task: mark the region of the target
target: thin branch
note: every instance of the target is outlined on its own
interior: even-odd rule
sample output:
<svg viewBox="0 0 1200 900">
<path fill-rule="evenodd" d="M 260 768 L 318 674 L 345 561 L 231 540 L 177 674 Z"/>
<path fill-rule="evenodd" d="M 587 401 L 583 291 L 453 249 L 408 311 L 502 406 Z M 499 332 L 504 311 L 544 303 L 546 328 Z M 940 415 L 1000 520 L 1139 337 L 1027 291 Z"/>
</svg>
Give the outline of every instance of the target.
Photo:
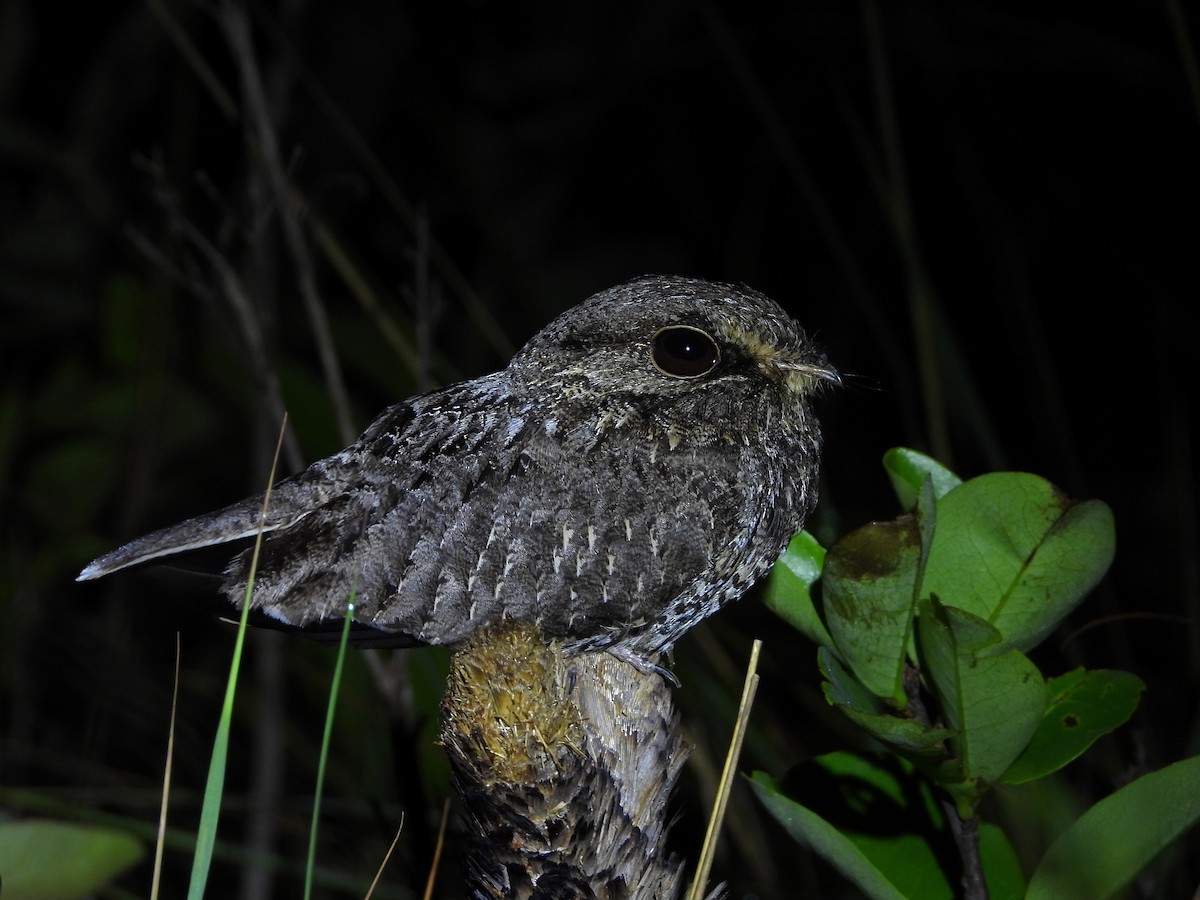
<svg viewBox="0 0 1200 900">
<path fill-rule="evenodd" d="M 327 119 L 333 132 L 341 136 L 382 200 L 388 205 L 415 237 L 418 233 L 421 213 L 418 203 L 411 200 L 361 133 L 311 72 L 284 35 L 273 22 L 264 19 L 261 23 L 288 58 L 313 101 Z M 450 293 L 462 303 L 469 317 L 498 356 L 508 359 L 516 350 L 484 300 L 472 286 L 444 246 L 430 234 L 428 241 L 428 253 L 430 264 Z"/>
<path fill-rule="evenodd" d="M 450 813 L 450 799 L 448 795 L 444 801 L 432 860 L 422 900 L 433 900 L 439 866 L 445 843 L 445 839 Z"/>
<path fill-rule="evenodd" d="M 161 0 L 146 0 L 148 6 L 176 46 L 184 60 L 192 70 L 219 110 L 227 119 L 236 120 L 238 112 L 236 103 L 178 20 Z"/>
<path fill-rule="evenodd" d="M 818 178 L 813 172 L 792 135 L 795 130 L 803 129 L 805 123 L 783 115 L 758 76 L 751 60 L 738 43 L 717 5 L 710 0 L 701 0 L 695 6 L 715 45 L 727 64 L 734 82 L 743 93 L 793 186 L 796 190 L 844 281 L 851 301 L 856 304 L 893 375 L 890 386 L 901 399 L 899 406 L 903 414 L 913 407 L 910 363 L 883 311 L 883 305 L 866 278 L 867 267 L 861 263 L 852 245 L 837 220 L 833 207 L 824 195 Z"/>
<path fill-rule="evenodd" d="M 418 390 L 423 392 L 433 388 L 432 372 L 434 352 L 433 345 L 434 332 L 442 311 L 441 296 L 438 283 L 433 279 L 430 268 L 430 245 L 431 237 L 428 215 L 422 205 L 418 217 L 415 246 L 407 253 L 413 264 L 414 283 L 411 291 L 406 292 L 414 317 L 418 368 L 417 373 Z"/>
<path fill-rule="evenodd" d="M 177 194 L 167 185 L 160 164 L 144 157 L 136 161 L 149 176 L 155 199 L 165 215 L 168 228 L 181 239 L 185 248 L 200 257 L 209 271 L 204 274 L 191 270 L 172 261 L 141 231 L 128 227 L 125 233 L 133 245 L 193 295 L 210 302 L 219 294 L 233 313 L 247 350 L 244 357 L 262 388 L 269 413 L 273 421 L 283 421 L 285 410 L 281 387 L 277 375 L 267 361 L 266 343 L 260 320 L 239 275 L 223 252 L 183 213 Z M 294 471 L 303 467 L 304 459 L 293 430 L 289 428 L 285 436 L 284 451 L 288 466 Z"/>
<path fill-rule="evenodd" d="M 171 713 L 168 731 L 168 737 L 158 829 L 155 844 L 154 864 L 150 896 L 152 900 L 157 900 L 160 890 L 168 808 L 172 776 L 176 721 L 178 709 L 178 690 L 180 677 L 181 643 L 180 633 L 176 632 L 176 648 Z"/>
<path fill-rule="evenodd" d="M 349 250 L 317 210 L 308 205 L 307 224 L 315 245 L 341 279 L 343 285 L 358 302 L 360 307 L 370 318 L 399 361 L 415 375 L 419 376 L 421 362 L 416 349 L 387 308 L 388 303 L 398 307 L 400 302 L 372 284 Z"/>
<path fill-rule="evenodd" d="M 1188 23 L 1179 0 L 1164 0 L 1172 32 L 1175 38 L 1186 82 L 1196 112 L 1200 116 L 1200 63 L 1198 63 L 1196 50 L 1191 38 Z"/>
<path fill-rule="evenodd" d="M 941 804 L 946 817 L 963 865 L 961 882 L 964 900 L 988 900 L 989 894 L 985 879 L 979 845 L 978 816 L 963 818 L 960 814 L 956 805 L 951 799 L 943 799 Z"/>
<path fill-rule="evenodd" d="M 254 146 L 281 214 L 279 219 L 286 247 L 295 268 L 298 289 L 310 322 L 324 379 L 330 394 L 339 434 L 346 445 L 352 442 L 357 433 L 350 414 L 350 405 L 327 315 L 317 290 L 314 265 L 300 224 L 301 210 L 289 188 L 253 45 L 248 18 L 242 5 L 234 0 L 222 3 L 220 20 L 241 78 L 245 115 Z"/>
<path fill-rule="evenodd" d="M 979 845 L 978 816 L 961 817 L 957 804 L 952 799 L 943 796 L 939 802 L 945 815 L 962 863 L 962 883 L 964 900 L 988 900 L 989 895 L 985 879 Z M 934 723 L 921 695 L 919 669 L 906 663 L 903 684 L 910 710 L 915 720 L 930 727 Z"/>
<path fill-rule="evenodd" d="M 878 5 L 874 0 L 863 0 L 863 10 L 868 56 L 875 94 L 887 181 L 883 206 L 892 226 L 908 279 L 907 291 L 929 436 L 934 456 L 950 465 L 952 460 L 944 381 L 936 337 L 935 319 L 938 313 L 933 288 L 920 252 L 914 211 L 909 190 L 882 26 Z"/>
<path fill-rule="evenodd" d="M 759 680 L 757 666 L 762 644 L 762 640 L 755 640 L 753 644 L 737 718 L 727 755 L 720 785 L 713 808 L 693 884 L 688 896 L 689 900 L 701 900 L 711 870 L 717 838 L 722 824 L 732 786 Z"/>
<path fill-rule="evenodd" d="M 400 824 L 397 829 L 394 837 L 378 868 L 365 896 L 364 900 L 370 900 L 382 876 L 387 864 L 390 860 L 393 854 L 403 832 L 404 824 L 404 817 L 402 812 Z"/>
</svg>

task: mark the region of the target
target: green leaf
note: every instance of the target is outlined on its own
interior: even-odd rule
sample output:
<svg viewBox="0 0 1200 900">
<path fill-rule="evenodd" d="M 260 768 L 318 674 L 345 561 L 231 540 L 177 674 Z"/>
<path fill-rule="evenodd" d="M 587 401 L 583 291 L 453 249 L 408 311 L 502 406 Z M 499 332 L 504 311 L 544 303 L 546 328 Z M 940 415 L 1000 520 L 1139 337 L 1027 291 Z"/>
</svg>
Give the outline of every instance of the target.
<svg viewBox="0 0 1200 900">
<path fill-rule="evenodd" d="M 1136 708 L 1145 684 L 1131 673 L 1115 670 L 1086 671 L 1080 668 L 1047 682 L 1048 708 L 1027 748 L 1005 773 L 1002 780 L 1011 784 L 1018 784 L 1042 777 L 1061 768 L 1079 756 L 1099 738 L 1127 721 Z"/>
<path fill-rule="evenodd" d="M 998 779 L 1026 747 L 1041 721 L 1047 704 L 1044 681 L 1037 667 L 1017 649 L 1004 649 L 999 632 L 983 620 L 967 612 L 932 601 L 922 601 L 917 630 L 923 673 L 933 686 L 947 724 L 959 733 L 952 741 L 966 781 L 962 786 L 945 785 L 959 797 L 975 803 L 988 783 Z"/>
<path fill-rule="evenodd" d="M 905 897 L 854 842 L 826 820 L 784 795 L 777 781 L 763 772 L 754 772 L 751 779 L 752 787 L 759 799 L 795 840 L 810 847 L 837 869 L 851 882 L 873 900 L 905 900 Z"/>
<path fill-rule="evenodd" d="M 826 698 L 831 706 L 883 713 L 887 707 L 879 697 L 865 688 L 830 648 L 823 647 L 818 650 L 818 668 L 827 681 L 824 686 Z"/>
<path fill-rule="evenodd" d="M 944 817 L 926 781 L 916 774 L 912 766 L 884 755 L 848 752 L 835 752 L 816 758 L 807 768 L 815 769 L 817 777 L 840 788 L 840 792 L 812 811 L 839 825 L 839 829 L 905 897 L 927 900 L 952 900 L 954 892 L 938 859 L 936 843 L 945 836 Z"/>
<path fill-rule="evenodd" d="M 910 637 L 914 593 L 922 552 L 921 532 L 916 516 L 906 515 L 892 521 L 868 524 L 839 539 L 828 551 L 823 579 L 825 619 L 838 653 L 867 688 L 901 707 L 908 705 L 901 681 Z"/>
<path fill-rule="evenodd" d="M 988 892 L 989 900 L 1021 900 L 1025 897 L 1026 885 L 1020 861 L 1005 832 L 998 826 L 982 821 L 979 826 L 980 852 Z"/>
<path fill-rule="evenodd" d="M 106 827 L 36 819 L 0 823 L 0 874 L 4 898 L 19 898 L 23 900 L 71 900 L 93 894 L 139 861 L 145 853 L 141 842 L 126 832 Z"/>
<path fill-rule="evenodd" d="M 844 714 L 878 741 L 905 757 L 929 765 L 939 764 L 949 755 L 945 744 L 957 734 L 953 730 L 924 725 L 915 720 L 882 713 L 874 713 L 850 707 L 841 707 Z"/>
<path fill-rule="evenodd" d="M 1072 610 L 1102 577 L 1113 557 L 1115 542 L 1112 515 L 1108 507 L 1099 501 L 1072 502 L 1041 477 L 1025 473 L 991 473 L 965 482 L 945 495 L 938 504 L 938 521 L 920 590 L 923 597 L 932 596 L 987 621 L 998 630 L 1006 644 L 1025 650 L 1037 644 Z"/>
<path fill-rule="evenodd" d="M 1051 846 L 1030 880 L 1026 900 L 1101 900 L 1112 895 L 1127 884 L 1162 850 L 1195 824 L 1200 817 L 1200 757 L 1192 757 L 1140 778 L 1101 801 L 1087 811 Z"/>
<path fill-rule="evenodd" d="M 764 599 L 768 607 L 799 631 L 820 646 L 833 646 L 833 642 L 815 607 L 812 595 L 812 587 L 821 576 L 827 552 L 810 533 L 802 531 L 793 537 L 788 547 L 772 569 L 767 581 Z"/>
<path fill-rule="evenodd" d="M 818 665 L 826 680 L 822 686 L 827 701 L 876 739 L 907 758 L 920 761 L 927 766 L 938 765 L 949 755 L 944 744 L 956 733 L 951 730 L 924 725 L 917 720 L 887 713 L 881 700 L 866 689 L 844 667 L 831 651 L 821 648 L 818 652 Z"/>
<path fill-rule="evenodd" d="M 962 482 L 958 476 L 931 457 L 917 451 L 906 448 L 892 448 L 884 454 L 883 463 L 902 507 L 906 510 L 912 510 L 916 505 L 921 486 L 928 479 L 932 482 L 935 499 L 939 499 Z"/>
<path fill-rule="evenodd" d="M 767 804 L 798 841 L 808 844 L 844 873 L 857 862 L 867 865 L 903 896 L 923 900 L 950 900 L 957 895 L 953 876 L 942 867 L 947 852 L 952 853 L 952 839 L 945 826 L 945 817 L 926 781 L 911 765 L 884 754 L 836 752 L 816 758 L 795 769 L 781 786 L 758 772 L 751 781 L 762 800 L 768 792 L 778 795 L 776 804 Z M 987 882 L 994 900 L 1015 900 L 1023 894 L 1024 880 L 1014 851 L 1001 830 L 984 822 L 980 825 L 980 851 Z M 854 848 L 819 842 L 825 828 L 834 830 Z"/>
</svg>

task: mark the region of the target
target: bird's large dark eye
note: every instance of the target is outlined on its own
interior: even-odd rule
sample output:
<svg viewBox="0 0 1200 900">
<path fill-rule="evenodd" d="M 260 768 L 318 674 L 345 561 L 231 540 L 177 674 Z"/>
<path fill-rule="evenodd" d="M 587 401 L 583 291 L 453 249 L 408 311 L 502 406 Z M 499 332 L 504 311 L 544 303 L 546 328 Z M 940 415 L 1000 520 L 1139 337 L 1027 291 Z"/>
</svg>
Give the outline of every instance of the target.
<svg viewBox="0 0 1200 900">
<path fill-rule="evenodd" d="M 714 340 L 701 330 L 686 326 L 671 326 L 659 330 L 651 340 L 651 355 L 654 365 L 665 374 L 680 378 L 696 378 L 711 372 L 720 360 L 720 350 Z"/>
</svg>

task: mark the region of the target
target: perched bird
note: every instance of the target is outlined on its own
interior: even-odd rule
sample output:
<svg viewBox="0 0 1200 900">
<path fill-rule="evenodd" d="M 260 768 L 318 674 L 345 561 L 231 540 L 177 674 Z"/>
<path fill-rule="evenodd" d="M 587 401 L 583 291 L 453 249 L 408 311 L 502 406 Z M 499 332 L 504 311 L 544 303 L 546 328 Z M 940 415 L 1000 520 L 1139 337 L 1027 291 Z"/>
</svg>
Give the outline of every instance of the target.
<svg viewBox="0 0 1200 900">
<path fill-rule="evenodd" d="M 261 527 L 264 538 L 253 584 L 252 607 L 289 626 L 303 627 L 341 621 L 353 591 L 355 621 L 373 634 L 372 645 L 455 644 L 504 616 L 535 624 L 574 652 L 606 648 L 630 660 L 646 660 L 669 648 L 691 627 L 746 591 L 775 561 L 815 504 L 821 441 L 809 401 L 823 384 L 838 383 L 838 375 L 797 324 L 772 300 L 747 288 L 676 277 L 644 277 L 596 294 L 546 326 L 499 372 L 415 397 L 385 410 L 353 445 L 275 486 L 264 517 L 261 495 L 142 537 L 90 563 L 78 577 L 84 581 L 176 553 L 253 538 Z M 226 567 L 223 591 L 234 604 L 243 603 L 251 558 L 247 548 Z"/>
</svg>

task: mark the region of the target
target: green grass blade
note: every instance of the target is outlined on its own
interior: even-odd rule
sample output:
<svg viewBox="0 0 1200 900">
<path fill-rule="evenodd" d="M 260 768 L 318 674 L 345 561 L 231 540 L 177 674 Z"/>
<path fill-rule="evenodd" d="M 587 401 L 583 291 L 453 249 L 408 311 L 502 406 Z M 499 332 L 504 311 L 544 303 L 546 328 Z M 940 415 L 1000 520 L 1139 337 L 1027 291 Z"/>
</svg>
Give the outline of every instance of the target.
<svg viewBox="0 0 1200 900">
<path fill-rule="evenodd" d="M 234 701 L 250 606 L 250 594 L 253 586 L 254 564 L 252 564 L 245 602 L 242 609 L 224 701 L 215 739 L 206 784 L 188 893 L 189 900 L 202 900 L 215 844 L 223 790 Z M 257 562 L 261 533 L 255 548 L 254 563 Z"/>
<path fill-rule="evenodd" d="M 216 734 L 206 783 L 188 892 L 188 900 L 202 900 L 214 850 L 223 792 L 233 708 L 241 659 L 244 647 L 255 577 L 263 540 L 262 526 L 266 521 L 266 513 L 269 508 L 279 455 L 286 426 L 287 417 L 285 412 L 280 428 L 279 436 L 264 498 L 259 530 L 256 536 L 222 710 Z"/>
<path fill-rule="evenodd" d="M 353 590 L 346 608 L 342 632 L 331 685 L 319 758 L 309 839 L 308 857 L 306 867 L 304 897 L 308 900 L 311 895 L 315 862 L 321 800 L 326 767 L 341 679 L 355 603 L 355 594 Z"/>
</svg>

